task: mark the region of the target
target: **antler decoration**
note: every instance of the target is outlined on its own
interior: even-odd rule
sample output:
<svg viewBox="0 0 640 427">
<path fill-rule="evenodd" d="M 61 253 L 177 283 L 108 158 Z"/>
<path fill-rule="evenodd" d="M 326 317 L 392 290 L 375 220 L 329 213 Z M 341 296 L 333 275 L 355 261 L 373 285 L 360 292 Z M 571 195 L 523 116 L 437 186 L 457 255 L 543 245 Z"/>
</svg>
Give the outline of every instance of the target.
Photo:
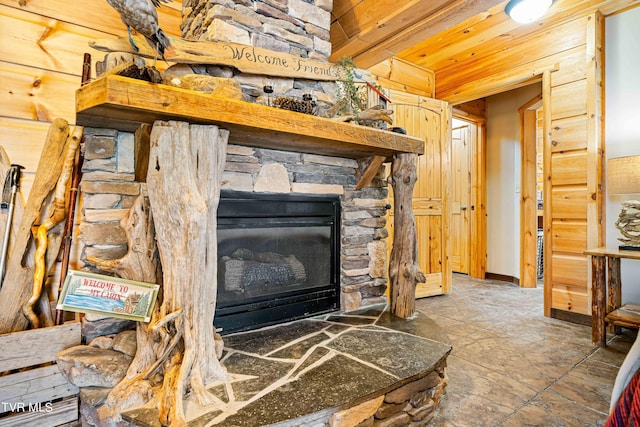
<svg viewBox="0 0 640 427">
<path fill-rule="evenodd" d="M 77 150 L 80 144 L 83 133 L 83 127 L 76 126 L 73 132 L 70 136 L 71 140 L 69 142 L 62 171 L 56 186 L 54 200 L 50 210 L 49 218 L 42 224 L 38 228 L 36 236 L 35 267 L 32 295 L 23 308 L 23 312 L 34 328 L 40 327 L 38 317 L 34 312 L 33 307 L 40 297 L 42 290 L 45 272 L 45 255 L 48 245 L 47 235 L 49 231 L 63 220 L 66 215 L 65 197 L 67 185 L 71 174 Z"/>
</svg>

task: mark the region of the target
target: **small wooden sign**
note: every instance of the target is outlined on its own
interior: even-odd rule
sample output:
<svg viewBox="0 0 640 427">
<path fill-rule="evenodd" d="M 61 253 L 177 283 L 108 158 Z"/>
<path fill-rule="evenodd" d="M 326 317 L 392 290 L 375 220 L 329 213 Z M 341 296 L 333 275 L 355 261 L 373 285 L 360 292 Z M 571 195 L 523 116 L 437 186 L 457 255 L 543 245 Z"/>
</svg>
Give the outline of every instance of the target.
<svg viewBox="0 0 640 427">
<path fill-rule="evenodd" d="M 128 280 L 109 276 L 70 270 L 65 280 L 57 305 L 58 310 L 89 313 L 106 314 L 110 316 L 145 322 L 149 322 L 159 289 L 159 285 Z"/>
<path fill-rule="evenodd" d="M 230 42 L 204 41 L 193 41 L 171 38 L 172 49 L 170 53 L 165 53 L 166 60 L 171 62 L 187 64 L 211 64 L 232 66 L 245 73 L 259 74 L 280 77 L 288 77 L 327 81 L 334 81 L 339 79 L 339 69 L 332 63 L 300 57 L 296 55 Z M 123 37 L 116 39 L 102 39 L 89 42 L 90 46 L 100 51 L 113 52 L 127 52 L 151 58 L 157 55 L 141 36 L 131 36 L 140 50 L 134 51 L 127 37 Z"/>
</svg>

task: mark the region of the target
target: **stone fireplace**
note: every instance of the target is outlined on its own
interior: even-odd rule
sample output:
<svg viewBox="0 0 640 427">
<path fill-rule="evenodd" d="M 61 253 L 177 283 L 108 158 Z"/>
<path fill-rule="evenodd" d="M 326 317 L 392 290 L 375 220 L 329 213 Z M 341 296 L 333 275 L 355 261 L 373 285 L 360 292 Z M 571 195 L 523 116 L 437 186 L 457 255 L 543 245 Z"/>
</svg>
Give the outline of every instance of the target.
<svg viewBox="0 0 640 427">
<path fill-rule="evenodd" d="M 349 311 L 367 306 L 386 302 L 385 292 L 388 280 L 386 270 L 387 242 L 386 218 L 388 190 L 382 169 L 369 188 L 355 190 L 357 161 L 351 159 L 230 145 L 223 180 L 223 196 L 220 209 L 222 213 L 219 240 L 233 229 L 234 203 L 229 201 L 233 196 L 251 200 L 293 200 L 304 201 L 323 200 L 329 204 L 319 214 L 300 213 L 313 219 L 310 225 L 314 225 L 327 240 L 336 257 L 332 262 L 330 253 L 323 259 L 313 260 L 329 267 L 323 274 L 318 270 L 309 274 L 325 276 L 311 282 L 312 288 L 319 287 L 334 300 L 319 305 L 315 312 L 326 312 L 330 309 Z M 85 156 L 82 184 L 82 216 L 80 224 L 80 238 L 82 245 L 82 259 L 92 256 L 105 260 L 121 258 L 126 252 L 126 236 L 119 223 L 145 184 L 135 180 L 134 151 L 134 134 L 113 129 L 86 128 Z M 220 295 L 223 317 L 226 311 L 238 311 L 227 307 L 229 295 Z M 272 252 L 268 247 L 259 248 L 254 241 L 251 245 L 256 252 Z M 221 251 L 221 256 L 232 258 L 235 248 Z M 304 310 L 287 318 L 297 318 L 315 311 Z M 101 272 L 87 262 L 83 268 L 96 272 Z M 328 220 L 328 208 L 337 219 Z M 231 289 L 238 285 L 230 283 L 227 288 Z M 295 225 L 290 217 L 288 225 Z M 290 290 L 294 295 L 298 290 Z M 274 323 L 265 319 L 264 323 Z"/>
<path fill-rule="evenodd" d="M 387 255 L 386 222 L 388 189 L 382 168 L 368 187 L 356 190 L 358 162 L 352 158 L 311 154 L 305 152 L 271 149 L 268 142 L 259 148 L 238 145 L 229 145 L 221 189 L 253 195 L 271 195 L 333 197 L 338 201 L 339 214 L 334 235 L 336 260 L 330 263 L 329 282 L 336 290 L 334 308 L 348 311 L 387 301 L 384 295 L 387 285 L 386 259 Z M 327 64 L 331 49 L 329 34 L 332 0 L 268 0 L 260 1 L 238 0 L 184 0 L 183 5 L 182 35 L 184 39 L 235 43 L 293 56 L 301 59 Z M 126 251 L 126 238 L 118 223 L 139 192 L 141 184 L 135 178 L 135 154 L 139 148 L 134 142 L 134 133 L 105 129 L 92 128 L 87 130 L 86 151 L 82 189 L 84 200 L 81 225 L 82 259 L 92 256 L 107 260 L 121 257 Z M 245 73 L 228 66 L 181 66 L 168 70 L 167 75 L 180 79 L 187 73 L 204 74 L 216 77 L 233 78 L 241 87 L 244 101 L 270 106 L 278 96 L 301 100 L 304 94 L 312 97 L 317 115 L 323 115 L 335 103 L 339 88 L 337 82 Z M 266 94 L 265 87 L 270 87 L 272 92 Z M 93 266 L 86 264 L 84 268 L 92 270 Z M 237 260 L 228 265 L 238 265 Z"/>
<path fill-rule="evenodd" d="M 81 88 L 77 95 L 78 123 L 85 125 L 85 158 L 81 188 L 82 217 L 80 223 L 82 269 L 102 273 L 88 259 L 116 260 L 127 253 L 127 237 L 120 225 L 138 195 L 145 193 L 144 152 L 148 139 L 139 125 L 165 119 L 217 125 L 229 132 L 217 219 L 218 267 L 215 325 L 225 335 L 220 362 L 233 378 L 207 383 L 207 392 L 215 396 L 215 405 L 187 413 L 190 425 L 330 425 L 424 425 L 431 420 L 446 385 L 445 365 L 450 346 L 432 341 L 425 331 L 431 323 L 420 314 L 406 322 L 386 312 L 388 187 L 383 162 L 397 154 L 423 154 L 424 142 L 415 138 L 324 118 L 340 92 L 338 83 L 326 80 L 242 72 L 228 65 L 181 65 L 165 74 L 172 82 L 192 73 L 234 79 L 242 93 L 241 99 L 205 95 L 111 75 Z M 215 0 L 184 0 L 182 32 L 185 39 L 235 43 L 298 57 L 297 67 L 305 67 L 304 62 L 328 65 L 331 0 Z M 312 97 L 316 117 L 270 108 L 275 98 L 303 99 Z M 101 390 L 100 398 L 92 399 L 81 389 L 83 417 L 101 423 L 104 397 L 110 390 Z M 138 407 L 122 414 L 132 425 L 157 425 L 158 413 L 147 407 Z M 272 58 L 248 49 L 245 59 L 257 63 Z M 85 316 L 83 329 L 95 319 Z"/>
</svg>

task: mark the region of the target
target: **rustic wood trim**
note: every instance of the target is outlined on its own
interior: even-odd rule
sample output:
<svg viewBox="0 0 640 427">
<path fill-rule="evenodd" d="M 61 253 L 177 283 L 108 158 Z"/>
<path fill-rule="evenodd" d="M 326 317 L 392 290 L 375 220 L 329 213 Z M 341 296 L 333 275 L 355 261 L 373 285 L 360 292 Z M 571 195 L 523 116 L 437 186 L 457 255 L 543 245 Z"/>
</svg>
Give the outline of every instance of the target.
<svg viewBox="0 0 640 427">
<path fill-rule="evenodd" d="M 5 371 L 19 369 L 44 363 L 54 361 L 57 353 L 62 350 L 81 343 L 81 330 L 80 323 L 74 322 L 58 326 L 11 333 L 0 336 L 0 370 Z"/>
<path fill-rule="evenodd" d="M 383 163 L 385 162 L 386 158 L 382 156 L 370 156 L 372 157 L 357 159 L 358 167 L 356 171 L 356 175 L 357 181 L 356 186 L 356 190 L 360 190 L 370 185 L 373 179 L 378 173 Z"/>
<path fill-rule="evenodd" d="M 454 117 L 459 118 L 457 119 L 469 121 L 475 123 L 482 123 L 486 122 L 486 118 L 482 116 L 471 113 L 461 109 L 454 106 L 452 109 Z"/>
<path fill-rule="evenodd" d="M 542 102 L 542 95 L 540 94 L 529 101 L 519 108 L 520 125 L 521 163 L 521 186 L 520 209 L 520 287 L 533 288 L 537 286 L 537 209 L 536 178 L 537 174 L 536 165 L 536 149 L 537 141 L 536 137 L 537 121 L 536 111 L 531 109 L 536 105 Z"/>
<path fill-rule="evenodd" d="M 552 211 L 551 164 L 551 91 L 551 72 L 546 70 L 543 74 L 542 85 L 543 113 L 543 174 L 544 178 L 543 189 L 543 220 L 544 232 L 543 237 L 545 244 L 543 244 L 544 298 L 544 315 L 550 318 L 551 314 L 553 286 L 551 270 L 552 266 L 552 246 L 550 243 L 552 240 L 552 219 L 551 215 Z"/>
<path fill-rule="evenodd" d="M 452 281 L 451 250 L 451 242 L 450 235 L 452 176 L 451 168 L 452 144 L 452 108 L 448 103 L 440 101 L 441 109 L 441 113 L 440 117 L 441 123 L 441 154 L 442 158 L 441 169 L 441 199 L 442 221 L 441 219 L 442 275 L 442 292 L 447 293 L 451 291 Z"/>
<path fill-rule="evenodd" d="M 436 96 L 453 104 L 457 104 L 467 102 L 475 99 L 494 95 L 540 82 L 540 76 L 546 71 L 558 71 L 558 63 L 548 64 L 547 57 L 533 63 L 511 68 L 485 79 L 470 82 L 463 84 L 448 92 L 437 92 L 439 87 L 436 87 Z"/>
<path fill-rule="evenodd" d="M 474 149 L 472 181 L 472 202 L 475 207 L 471 217 L 472 223 L 472 237 L 470 273 L 471 277 L 485 279 L 487 260 L 487 219 L 486 198 L 487 194 L 486 165 L 487 148 L 486 127 L 486 121 L 476 122 L 477 128 L 477 135 L 475 139 Z"/>
<path fill-rule="evenodd" d="M 604 158 L 603 153 L 604 129 L 603 123 L 604 93 L 603 83 L 604 67 L 604 56 L 603 52 L 604 40 L 604 19 L 601 13 L 596 12 L 588 17 L 586 29 L 586 47 L 585 58 L 587 62 L 586 69 L 587 145 L 587 191 L 590 196 L 587 201 L 587 248 L 601 247 L 604 242 L 604 222 L 605 218 L 602 185 L 603 179 L 602 175 Z M 592 296 L 588 288 L 592 283 L 588 276 L 587 287 L 587 297 Z M 588 298 L 588 306 L 591 306 L 591 302 Z"/>
<path fill-rule="evenodd" d="M 421 139 L 385 130 L 345 123 L 334 120 L 231 99 L 218 97 L 177 88 L 111 75 L 82 86 L 76 93 L 77 122 L 93 127 L 105 127 L 133 132 L 143 123 L 151 124 L 158 120 L 187 121 L 194 124 L 213 124 L 230 131 L 229 143 L 242 145 L 353 158 L 368 157 L 372 155 L 391 157 L 396 153 L 407 153 L 424 154 L 424 143 Z"/>
</svg>

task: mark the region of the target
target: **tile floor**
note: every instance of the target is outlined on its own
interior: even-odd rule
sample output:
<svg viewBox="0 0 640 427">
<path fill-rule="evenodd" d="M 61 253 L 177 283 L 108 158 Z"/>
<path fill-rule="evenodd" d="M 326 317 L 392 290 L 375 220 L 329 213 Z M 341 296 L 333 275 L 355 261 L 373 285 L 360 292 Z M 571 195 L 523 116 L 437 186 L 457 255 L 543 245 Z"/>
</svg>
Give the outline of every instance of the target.
<svg viewBox="0 0 640 427">
<path fill-rule="evenodd" d="M 603 426 L 608 414 L 610 394 L 617 371 L 634 339 L 634 331 L 624 330 L 622 335 L 609 337 L 609 345 L 601 350 L 591 344 L 591 328 L 544 317 L 543 312 L 543 288 L 525 289 L 509 283 L 489 280 L 477 280 L 455 274 L 452 291 L 447 295 L 417 300 L 416 307 L 429 317 L 438 331 L 432 338 L 453 345 L 453 350 L 448 359 L 448 386 L 436 418 L 429 426 L 437 427 L 490 426 Z"/>
</svg>

